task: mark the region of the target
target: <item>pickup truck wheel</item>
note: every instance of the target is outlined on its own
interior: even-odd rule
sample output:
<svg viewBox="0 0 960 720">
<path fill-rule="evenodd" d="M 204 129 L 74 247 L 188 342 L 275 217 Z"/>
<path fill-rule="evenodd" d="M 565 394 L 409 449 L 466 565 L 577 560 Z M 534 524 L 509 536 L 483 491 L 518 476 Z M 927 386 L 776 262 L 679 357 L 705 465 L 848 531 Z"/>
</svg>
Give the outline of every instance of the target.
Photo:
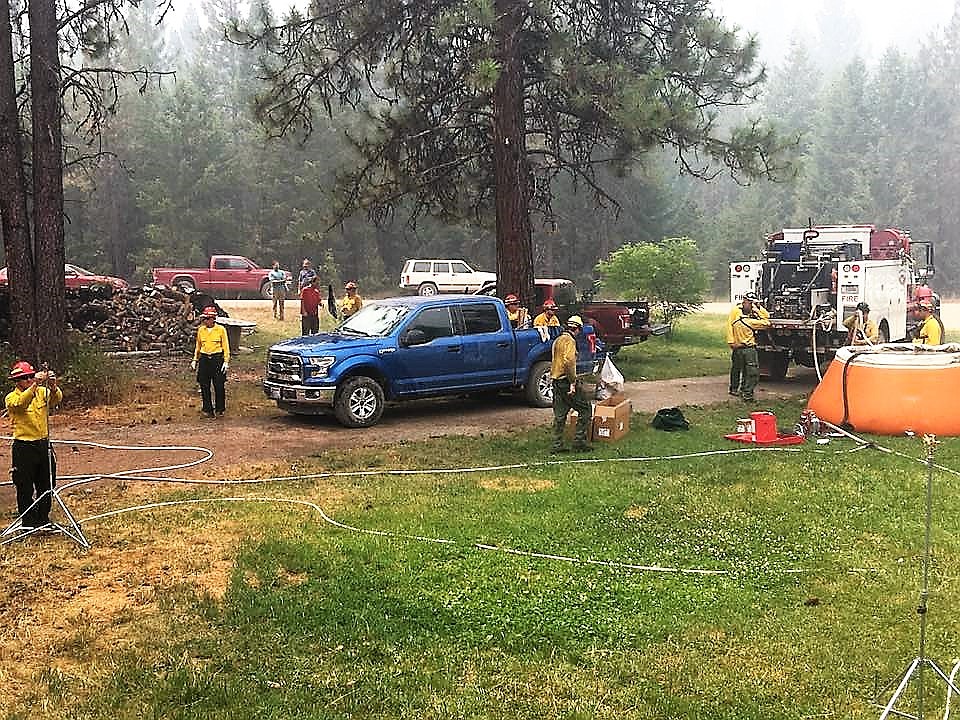
<svg viewBox="0 0 960 720">
<path fill-rule="evenodd" d="M 547 361 L 541 361 L 534 364 L 531 370 L 529 379 L 525 389 L 526 398 L 533 407 L 551 407 L 553 398 L 552 381 L 550 373 L 551 363 Z"/>
<path fill-rule="evenodd" d="M 374 380 L 365 376 L 358 376 L 347 379 L 338 391 L 334 405 L 334 413 L 339 422 L 346 427 L 369 427 L 377 423 L 381 417 L 384 410 L 385 402 L 383 388 Z"/>
<path fill-rule="evenodd" d="M 260 294 L 261 298 L 268 300 L 272 300 L 272 285 L 269 281 L 265 281 L 260 288 Z"/>
<path fill-rule="evenodd" d="M 418 295 L 423 296 L 435 296 L 438 292 L 437 286 L 434 283 L 426 282 L 421 284 L 418 288 Z"/>
<path fill-rule="evenodd" d="M 193 280 L 189 278 L 182 278 L 177 280 L 172 284 L 176 287 L 183 292 L 188 294 L 192 292 L 196 291 L 196 286 Z"/>
</svg>

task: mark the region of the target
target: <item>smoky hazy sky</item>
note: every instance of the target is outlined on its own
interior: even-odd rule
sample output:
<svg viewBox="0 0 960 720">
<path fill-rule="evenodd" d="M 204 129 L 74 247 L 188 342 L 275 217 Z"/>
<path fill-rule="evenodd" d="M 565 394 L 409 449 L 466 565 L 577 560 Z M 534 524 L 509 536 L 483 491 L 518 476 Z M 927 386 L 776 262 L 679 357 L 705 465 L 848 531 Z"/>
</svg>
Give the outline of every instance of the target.
<svg viewBox="0 0 960 720">
<path fill-rule="evenodd" d="M 855 18 L 861 30 L 858 44 L 861 51 L 867 58 L 876 58 L 889 46 L 896 46 L 905 51 L 938 28 L 942 29 L 949 21 L 954 10 L 955 0 L 815 0 L 710 0 L 714 9 L 729 22 L 757 35 L 761 44 L 761 54 L 765 61 L 774 63 L 782 48 L 788 47 L 792 40 L 817 33 L 817 17 L 826 13 L 847 12 Z"/>
</svg>

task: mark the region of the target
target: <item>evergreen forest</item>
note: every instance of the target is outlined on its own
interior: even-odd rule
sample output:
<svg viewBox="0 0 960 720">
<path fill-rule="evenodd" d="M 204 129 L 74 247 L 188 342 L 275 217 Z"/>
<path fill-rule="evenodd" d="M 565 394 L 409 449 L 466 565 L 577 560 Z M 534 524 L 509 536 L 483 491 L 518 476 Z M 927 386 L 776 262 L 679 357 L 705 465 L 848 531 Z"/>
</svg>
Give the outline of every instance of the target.
<svg viewBox="0 0 960 720">
<path fill-rule="evenodd" d="M 252 11 L 237 0 L 204 0 L 178 8 L 176 19 L 155 25 L 155 6 L 147 0 L 126 14 L 126 29 L 95 63 L 166 70 L 171 73 L 120 78 L 117 96 L 89 162 L 70 164 L 65 173 L 66 259 L 89 269 L 146 283 L 151 266 L 206 265 L 210 253 L 240 253 L 267 267 L 274 259 L 294 270 L 305 256 L 313 260 L 326 284 L 356 279 L 367 294 L 393 292 L 404 259 L 414 257 L 463 257 L 485 271 L 495 267 L 495 240 L 488 221 L 450 223 L 427 217 L 409 223 L 401 210 L 388 217 L 337 217 L 335 181 L 357 163 L 346 134 L 363 130 L 362 114 L 338 111 L 316 123 L 309 135 L 273 137 L 254 119 L 254 98 L 261 89 L 256 50 L 230 36 L 231 21 Z M 869 223 L 908 229 L 914 238 L 936 242 L 938 290 L 948 292 L 960 290 L 960 160 L 953 144 L 960 131 L 960 12 L 949 25 L 908 50 L 892 48 L 875 60 L 824 51 L 831 33 L 782 48 L 766 66 L 766 80 L 756 103 L 723 111 L 717 121 L 732 125 L 764 117 L 790 142 L 790 168 L 776 179 L 736 180 L 721 172 L 705 180 L 685 174 L 672 149 L 649 153 L 635 166 L 598 171 L 612 199 L 599 205 L 591 188 L 567 182 L 557 186 L 551 223 L 533 221 L 534 273 L 542 277 L 569 277 L 586 289 L 596 278 L 596 264 L 623 244 L 687 236 L 695 242 L 717 298 L 727 293 L 727 262 L 759 253 L 764 234 L 812 222 L 820 224 Z"/>
</svg>

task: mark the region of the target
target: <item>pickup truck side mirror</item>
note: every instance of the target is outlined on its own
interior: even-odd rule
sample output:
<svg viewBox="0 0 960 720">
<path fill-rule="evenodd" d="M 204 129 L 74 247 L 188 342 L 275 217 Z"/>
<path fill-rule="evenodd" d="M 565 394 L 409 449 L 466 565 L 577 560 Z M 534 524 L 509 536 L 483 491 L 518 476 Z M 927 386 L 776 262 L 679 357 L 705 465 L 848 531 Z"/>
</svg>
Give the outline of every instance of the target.
<svg viewBox="0 0 960 720">
<path fill-rule="evenodd" d="M 399 340 L 403 346 L 412 346 L 427 343 L 429 339 L 424 331 L 419 329 L 413 328 L 404 333 Z"/>
</svg>

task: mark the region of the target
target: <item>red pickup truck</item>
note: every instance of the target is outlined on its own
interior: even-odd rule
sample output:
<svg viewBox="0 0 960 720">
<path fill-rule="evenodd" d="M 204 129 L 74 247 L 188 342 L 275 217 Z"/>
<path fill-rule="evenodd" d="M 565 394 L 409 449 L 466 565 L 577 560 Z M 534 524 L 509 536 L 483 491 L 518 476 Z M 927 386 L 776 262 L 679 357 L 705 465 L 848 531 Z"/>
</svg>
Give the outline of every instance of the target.
<svg viewBox="0 0 960 720">
<path fill-rule="evenodd" d="M 622 347 L 645 341 L 651 335 L 662 334 L 667 326 L 650 326 L 649 304 L 645 302 L 597 301 L 587 298 L 578 298 L 576 285 L 569 279 L 539 279 L 535 280 L 535 305 L 530 310 L 534 316 L 539 313 L 545 300 L 553 300 L 559 307 L 559 316 L 562 322 L 572 314 L 580 314 L 584 321 L 593 326 L 597 336 L 603 342 L 607 352 L 614 356 Z M 495 282 L 487 282 L 475 294 L 497 295 L 497 287 Z"/>
<path fill-rule="evenodd" d="M 272 290 L 268 275 L 271 270 L 260 268 L 257 264 L 245 257 L 232 255 L 212 255 L 208 268 L 153 268 L 152 273 L 154 283 L 180 288 L 185 291 L 199 290 L 221 298 L 236 297 L 254 294 L 266 299 L 272 298 Z M 292 278 L 291 273 L 285 272 L 289 289 Z"/>
</svg>

